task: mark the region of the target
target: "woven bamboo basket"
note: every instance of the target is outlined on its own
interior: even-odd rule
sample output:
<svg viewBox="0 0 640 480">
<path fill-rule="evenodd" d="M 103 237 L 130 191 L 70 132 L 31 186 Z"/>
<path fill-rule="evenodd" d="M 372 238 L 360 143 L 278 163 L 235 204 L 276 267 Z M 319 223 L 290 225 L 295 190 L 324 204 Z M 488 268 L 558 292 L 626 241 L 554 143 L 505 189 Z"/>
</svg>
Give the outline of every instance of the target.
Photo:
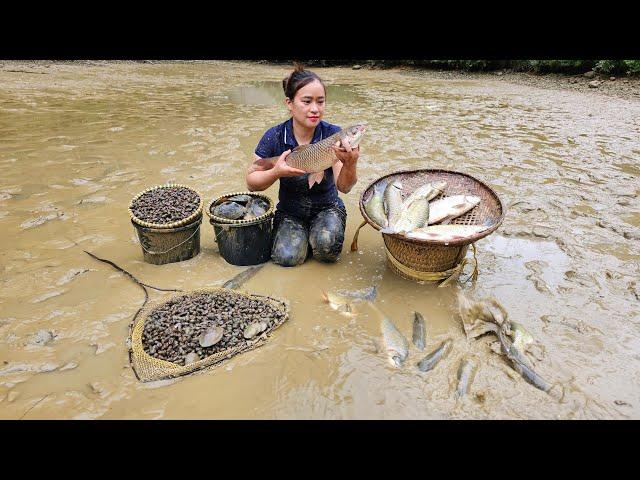
<svg viewBox="0 0 640 480">
<path fill-rule="evenodd" d="M 443 192 L 432 201 L 450 196 L 463 194 L 479 196 L 481 200 L 480 204 L 465 214 L 453 220 L 451 224 L 472 225 L 488 225 L 489 227 L 481 232 L 465 238 L 445 243 L 437 240 L 426 240 L 410 239 L 398 234 L 382 234 L 387 251 L 394 259 L 388 258 L 389 267 L 401 277 L 414 281 L 422 281 L 421 276 L 410 272 L 444 272 L 456 268 L 466 256 L 469 245 L 494 232 L 503 221 L 505 212 L 502 201 L 490 187 L 470 175 L 458 172 L 438 169 L 424 169 L 392 173 L 374 181 L 363 191 L 359 204 L 360 211 L 365 221 L 378 231 L 380 227 L 367 215 L 364 205 L 373 193 L 375 185 L 379 182 L 401 179 L 404 199 L 416 189 L 426 183 L 446 180 L 447 184 Z"/>
<path fill-rule="evenodd" d="M 203 210 L 203 204 L 202 195 L 197 191 L 187 186 L 179 184 L 167 184 L 165 185 L 155 186 L 147 189 L 134 196 L 129 205 L 128 210 L 131 220 L 136 224 L 147 228 L 168 229 L 177 228 L 188 224 L 194 221 L 197 217 L 201 215 Z M 174 187 L 181 187 L 186 188 L 196 193 L 199 199 L 199 205 L 193 213 L 187 217 L 178 221 L 164 224 L 148 222 L 142 220 L 136 217 L 131 208 L 136 200 L 144 194 L 157 189 L 167 188 L 171 188 Z"/>
<path fill-rule="evenodd" d="M 143 258 L 145 262 L 158 265 L 189 260 L 200 253 L 200 227 L 203 215 L 203 200 L 199 192 L 187 186 L 178 184 L 166 184 L 168 185 L 155 186 L 141 192 L 134 197 L 128 207 L 129 216 L 136 232 L 143 252 Z M 190 190 L 198 196 L 198 205 L 194 212 L 183 219 L 168 223 L 156 223 L 148 222 L 136 217 L 132 209 L 135 202 L 145 193 L 160 189 L 174 187 L 181 187 Z"/>
<path fill-rule="evenodd" d="M 280 327 L 289 317 L 289 301 L 269 296 L 244 293 L 228 289 L 212 288 L 203 288 L 192 291 L 174 294 L 167 299 L 148 304 L 140 311 L 130 329 L 128 341 L 129 345 L 129 358 L 136 377 L 143 382 L 153 381 L 174 378 L 217 367 L 236 355 L 264 345 L 272 335 L 273 331 Z M 211 295 L 226 295 L 234 297 L 245 297 L 264 305 L 269 304 L 284 315 L 275 324 L 251 340 L 245 340 L 232 347 L 218 351 L 200 360 L 188 365 L 180 365 L 151 356 L 145 351 L 142 340 L 145 323 L 154 310 L 168 302 L 178 299 L 204 293 Z"/>
</svg>

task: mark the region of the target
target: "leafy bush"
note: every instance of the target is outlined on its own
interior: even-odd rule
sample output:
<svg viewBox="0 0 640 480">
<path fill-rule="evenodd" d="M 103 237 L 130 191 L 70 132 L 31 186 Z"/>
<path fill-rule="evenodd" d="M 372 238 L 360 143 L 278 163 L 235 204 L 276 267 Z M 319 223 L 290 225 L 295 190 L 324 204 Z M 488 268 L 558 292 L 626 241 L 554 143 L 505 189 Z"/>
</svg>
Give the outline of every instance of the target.
<svg viewBox="0 0 640 480">
<path fill-rule="evenodd" d="M 624 60 L 600 60 L 595 64 L 594 70 L 599 73 L 606 74 L 622 74 L 627 72 L 629 68 L 628 67 Z"/>
<path fill-rule="evenodd" d="M 635 74 L 640 74 L 640 60 L 623 60 L 626 65 L 628 69 L 628 73 Z"/>
</svg>

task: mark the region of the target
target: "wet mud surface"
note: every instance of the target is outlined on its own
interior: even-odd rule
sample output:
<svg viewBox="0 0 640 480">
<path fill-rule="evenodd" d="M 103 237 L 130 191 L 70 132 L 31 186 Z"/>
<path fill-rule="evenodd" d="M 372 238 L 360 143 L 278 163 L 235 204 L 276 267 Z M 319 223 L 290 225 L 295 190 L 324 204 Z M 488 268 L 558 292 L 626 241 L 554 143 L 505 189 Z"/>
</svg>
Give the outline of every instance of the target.
<svg viewBox="0 0 640 480">
<path fill-rule="evenodd" d="M 370 419 L 457 418 L 522 419 L 640 418 L 640 101 L 632 94 L 616 97 L 592 88 L 575 90 L 523 84 L 500 77 L 456 78 L 412 70 L 316 69 L 329 86 L 325 120 L 344 126 L 365 120 L 370 125 L 361 145 L 358 185 L 343 198 L 348 214 L 344 248 L 336 265 L 311 260 L 293 269 L 268 263 L 240 288 L 290 300 L 290 318 L 264 346 L 235 357 L 216 369 L 169 381 L 139 383 L 130 368 L 126 342 L 130 321 L 144 300 L 141 290 L 124 275 L 84 254 L 83 249 L 119 264 L 143 282 L 159 287 L 189 290 L 221 285 L 243 269 L 227 264 L 219 255 L 211 226 L 203 222 L 200 254 L 191 260 L 165 265 L 146 264 L 126 209 L 134 196 L 150 186 L 171 183 L 187 185 L 201 193 L 205 204 L 223 193 L 245 191 L 244 172 L 265 129 L 287 118 L 279 84 L 289 68 L 240 62 L 102 63 L 2 62 L 0 69 L 0 257 L 0 418 L 105 418 L 321 418 Z M 358 253 L 347 250 L 360 221 L 358 196 L 373 180 L 396 170 L 435 168 L 463 171 L 493 187 L 508 209 L 503 226 L 478 243 L 478 284 L 440 288 L 409 282 L 396 276 L 387 265 L 381 235 L 367 226 L 360 231 Z M 461 287 L 471 298 L 495 297 L 541 346 L 534 368 L 545 378 L 564 387 L 564 395 L 558 399 L 527 384 L 491 346 L 492 336 L 467 341 L 458 313 L 457 296 Z M 377 285 L 375 304 L 410 341 L 415 310 L 423 314 L 426 334 L 424 351 L 411 344 L 403 368 L 393 367 L 380 347 L 380 313 L 363 302 L 354 303 L 355 315 L 344 316 L 322 300 L 322 291 L 362 289 Z M 416 363 L 450 337 L 452 350 L 430 371 L 420 372 Z M 456 399 L 458 369 L 465 357 L 478 364 L 465 396 Z M 277 183 L 264 193 L 276 199 Z M 166 294 L 152 291 L 152 301 Z"/>
</svg>

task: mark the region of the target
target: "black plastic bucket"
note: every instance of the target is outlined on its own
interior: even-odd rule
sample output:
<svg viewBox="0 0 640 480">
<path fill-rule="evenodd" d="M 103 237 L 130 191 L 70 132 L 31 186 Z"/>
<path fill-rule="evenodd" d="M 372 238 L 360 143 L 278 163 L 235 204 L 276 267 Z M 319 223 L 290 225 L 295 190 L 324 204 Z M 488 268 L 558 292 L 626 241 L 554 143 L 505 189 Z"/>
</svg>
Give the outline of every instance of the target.
<svg viewBox="0 0 640 480">
<path fill-rule="evenodd" d="M 220 254 L 226 262 L 239 266 L 247 266 L 260 264 L 269 261 L 271 257 L 272 237 L 272 226 L 274 214 L 273 201 L 265 195 L 253 192 L 238 192 L 221 196 L 211 202 L 207 211 L 213 229 Z M 242 194 L 261 198 L 269 203 L 269 209 L 265 214 L 252 220 L 229 220 L 216 217 L 211 214 L 211 208 L 229 197 Z"/>
<path fill-rule="evenodd" d="M 269 261 L 271 257 L 272 227 L 272 216 L 253 224 L 236 225 L 226 224 L 220 224 L 210 220 L 213 227 L 220 254 L 230 264 L 241 266 L 246 266 L 260 264 Z"/>
<path fill-rule="evenodd" d="M 187 260 L 196 256 L 200 251 L 200 228 L 202 221 L 202 213 L 194 221 L 186 225 L 174 228 L 156 228 L 146 227 L 139 225 L 132 220 L 132 223 L 136 229 L 143 252 L 144 261 L 148 263 L 159 265 Z"/>
</svg>

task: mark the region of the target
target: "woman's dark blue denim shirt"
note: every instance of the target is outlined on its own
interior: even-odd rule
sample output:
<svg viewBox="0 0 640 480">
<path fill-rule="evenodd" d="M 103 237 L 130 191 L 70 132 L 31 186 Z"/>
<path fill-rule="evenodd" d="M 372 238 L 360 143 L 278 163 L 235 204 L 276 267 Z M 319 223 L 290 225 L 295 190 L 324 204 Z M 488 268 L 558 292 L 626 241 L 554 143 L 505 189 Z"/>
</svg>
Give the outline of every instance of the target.
<svg viewBox="0 0 640 480">
<path fill-rule="evenodd" d="M 310 189 L 308 185 L 308 174 L 294 177 L 280 177 L 279 200 L 277 209 L 305 220 L 309 219 L 323 209 L 339 205 L 344 208 L 344 204 L 339 197 L 334 178 L 332 167 L 325 169 L 325 174 L 321 183 L 315 184 Z M 298 144 L 293 133 L 293 121 L 291 117 L 290 119 L 267 130 L 255 149 L 255 153 L 261 158 L 279 157 L 286 150 L 295 148 Z M 311 144 L 316 143 L 328 137 L 341 130 L 339 126 L 322 121 L 315 129 Z"/>
</svg>

